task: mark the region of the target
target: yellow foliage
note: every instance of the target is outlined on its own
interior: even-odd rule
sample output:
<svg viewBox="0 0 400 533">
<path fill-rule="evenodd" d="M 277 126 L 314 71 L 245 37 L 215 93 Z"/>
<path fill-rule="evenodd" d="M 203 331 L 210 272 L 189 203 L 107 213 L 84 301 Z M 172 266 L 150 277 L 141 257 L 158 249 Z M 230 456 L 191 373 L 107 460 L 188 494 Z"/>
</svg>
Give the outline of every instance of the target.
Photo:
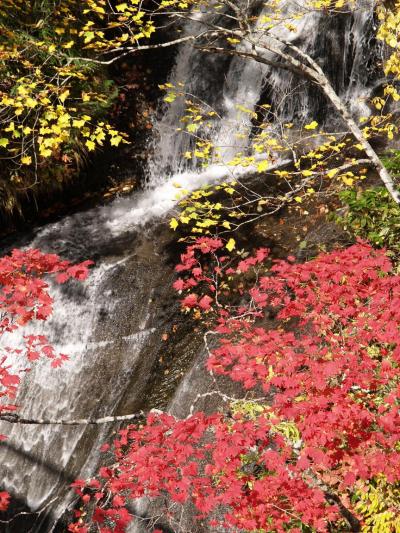
<svg viewBox="0 0 400 533">
<path fill-rule="evenodd" d="M 317 128 L 318 126 L 318 122 L 314 121 L 311 122 L 303 127 L 307 130 L 313 130 Z"/>
<path fill-rule="evenodd" d="M 385 41 L 388 46 L 394 49 L 394 51 L 390 57 L 385 63 L 384 68 L 386 74 L 391 73 L 400 79 L 400 52 L 399 48 L 400 22 L 400 3 L 398 2 L 394 5 L 382 3 L 377 7 L 378 18 L 380 21 L 380 26 L 377 35 L 378 39 Z"/>
<path fill-rule="evenodd" d="M 234 239 L 232 238 L 231 237 L 225 247 L 228 251 L 232 252 L 235 247 L 236 247 L 236 243 Z"/>
<path fill-rule="evenodd" d="M 363 522 L 362 533 L 400 533 L 400 484 L 390 484 L 384 476 L 379 476 L 367 482 L 362 484 L 355 494 L 357 500 L 356 507 L 356 511 L 363 517 Z"/>
<path fill-rule="evenodd" d="M 260 162 L 259 162 L 257 166 L 258 173 L 259 172 L 263 172 L 267 170 L 269 166 L 269 162 L 268 160 L 264 160 Z"/>
<path fill-rule="evenodd" d="M 84 27 L 86 34 L 96 22 L 90 20 L 92 9 L 98 17 L 106 14 L 101 9 L 101 2 L 66 0 L 59 5 L 51 2 L 26 2 L 22 0 L 2 0 L 0 8 L 0 22 L 2 29 L 0 37 L 0 69 L 4 80 L 0 93 L 2 112 L 0 120 L 0 147 L 3 159 L 10 156 L 9 161 L 19 162 L 27 167 L 40 164 L 42 159 L 48 159 L 53 156 L 59 159 L 63 150 L 80 141 L 91 152 L 106 138 L 115 146 L 126 141 L 125 136 L 104 122 L 101 127 L 96 116 L 101 116 L 109 104 L 107 91 L 100 76 L 93 76 L 93 67 L 86 63 L 71 61 L 71 54 L 75 54 L 74 48 L 83 46 L 77 40 Z M 91 91 L 82 91 L 83 82 Z"/>
<path fill-rule="evenodd" d="M 245 212 L 242 211 L 238 205 L 237 209 L 232 208 L 241 198 L 239 193 L 236 188 L 237 182 L 233 181 L 231 182 L 224 182 L 213 187 L 209 186 L 205 186 L 190 193 L 189 191 L 183 190 L 179 184 L 175 183 L 173 185 L 179 189 L 179 212 L 170 221 L 170 227 L 174 230 L 183 225 L 183 240 L 188 241 L 194 240 L 201 234 L 208 235 L 233 229 L 237 226 L 239 220 L 245 216 Z M 227 250 L 233 245 L 232 240 L 228 241 Z M 209 198 L 218 194 L 218 200 Z"/>
<path fill-rule="evenodd" d="M 178 226 L 179 225 L 176 219 L 174 218 L 172 218 L 170 222 L 170 226 L 174 231 Z"/>
</svg>

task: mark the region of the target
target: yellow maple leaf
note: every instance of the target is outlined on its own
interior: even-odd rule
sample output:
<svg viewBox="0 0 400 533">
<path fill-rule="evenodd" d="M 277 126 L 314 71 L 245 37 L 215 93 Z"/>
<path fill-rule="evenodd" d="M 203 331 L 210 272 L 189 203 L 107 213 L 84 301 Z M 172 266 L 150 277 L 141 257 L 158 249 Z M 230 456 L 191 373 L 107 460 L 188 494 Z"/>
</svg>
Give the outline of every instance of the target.
<svg viewBox="0 0 400 533">
<path fill-rule="evenodd" d="M 70 93 L 70 92 L 68 89 L 64 91 L 60 94 L 59 99 L 63 104 L 65 101 L 68 97 Z"/>
<path fill-rule="evenodd" d="M 21 159 L 21 163 L 25 165 L 30 165 L 32 161 L 32 158 L 29 156 L 23 156 Z"/>
<path fill-rule="evenodd" d="M 318 126 L 318 122 L 314 121 L 311 122 L 311 123 L 304 126 L 304 129 L 309 130 L 313 130 L 317 128 Z"/>
<path fill-rule="evenodd" d="M 80 128 L 79 129 L 83 127 L 85 123 L 85 120 L 81 119 L 82 120 L 76 119 L 74 119 L 73 122 L 73 127 L 78 128 Z"/>
<path fill-rule="evenodd" d="M 174 230 L 175 231 L 179 224 L 177 220 L 174 218 L 172 218 L 170 222 L 170 228 Z"/>
<path fill-rule="evenodd" d="M 95 148 L 95 143 L 91 140 L 88 139 L 85 144 L 86 144 L 86 145 L 89 150 L 89 151 L 93 151 Z"/>
<path fill-rule="evenodd" d="M 232 238 L 231 237 L 225 247 L 230 252 L 236 247 L 236 243 L 234 239 Z"/>
<path fill-rule="evenodd" d="M 327 172 L 327 176 L 330 178 L 332 178 L 336 176 L 336 174 L 340 171 L 337 169 L 331 169 L 331 170 Z"/>
<path fill-rule="evenodd" d="M 257 164 L 257 170 L 258 172 L 262 172 L 267 170 L 269 166 L 269 164 L 268 160 L 264 160 Z"/>
<path fill-rule="evenodd" d="M 110 139 L 110 144 L 113 146 L 118 146 L 123 139 L 122 136 L 118 135 L 114 136 Z"/>
<path fill-rule="evenodd" d="M 53 154 L 52 153 L 51 149 L 47 148 L 43 145 L 41 145 L 39 149 L 39 153 L 44 157 L 49 157 Z"/>
<path fill-rule="evenodd" d="M 342 180 L 346 185 L 351 186 L 353 185 L 354 181 L 354 179 L 352 178 L 350 178 L 345 175 L 343 177 L 342 175 Z"/>
</svg>

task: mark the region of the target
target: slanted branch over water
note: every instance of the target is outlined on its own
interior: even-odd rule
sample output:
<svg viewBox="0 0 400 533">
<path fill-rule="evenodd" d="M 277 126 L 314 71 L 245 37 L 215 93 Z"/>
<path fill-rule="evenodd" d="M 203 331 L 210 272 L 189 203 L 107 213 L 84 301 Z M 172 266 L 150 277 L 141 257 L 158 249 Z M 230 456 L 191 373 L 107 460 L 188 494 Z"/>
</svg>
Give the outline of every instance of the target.
<svg viewBox="0 0 400 533">
<path fill-rule="evenodd" d="M 37 419 L 29 419 L 21 417 L 19 415 L 12 413 L 4 414 L 0 415 L 0 420 L 15 424 L 36 425 L 70 425 L 74 426 L 81 425 L 97 425 L 116 422 L 119 421 L 127 421 L 141 419 L 145 417 L 145 413 L 141 411 L 137 413 L 125 415 L 109 416 L 96 419 L 87 419 L 65 420 Z"/>
</svg>

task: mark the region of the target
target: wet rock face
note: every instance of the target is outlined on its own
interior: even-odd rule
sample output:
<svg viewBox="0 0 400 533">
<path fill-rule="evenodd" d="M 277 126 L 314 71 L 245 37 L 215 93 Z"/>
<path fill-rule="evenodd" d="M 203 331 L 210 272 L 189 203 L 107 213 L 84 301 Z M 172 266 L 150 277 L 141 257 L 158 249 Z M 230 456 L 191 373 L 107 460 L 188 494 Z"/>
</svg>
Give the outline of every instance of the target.
<svg viewBox="0 0 400 533">
<path fill-rule="evenodd" d="M 170 235 L 168 230 L 156 228 L 120 237 L 112 257 L 107 254 L 100 259 L 102 249 L 97 250 L 100 261 L 84 289 L 78 285 L 55 289 L 55 314 L 48 326 L 50 337 L 64 352 L 71 354 L 71 361 L 60 371 L 51 371 L 44 365 L 39 365 L 29 376 L 21 392 L 22 415 L 34 418 L 63 419 L 92 418 L 117 414 L 126 414 L 153 407 L 165 407 L 179 380 L 201 344 L 201 337 L 193 334 L 193 328 L 180 312 L 176 295 L 171 286 L 174 274 L 170 254 Z M 100 459 L 99 448 L 118 427 L 115 423 L 96 427 L 35 426 L 11 427 L 3 422 L 0 432 L 10 436 L 0 449 L 3 471 L 2 486 L 13 493 L 15 503 L 10 514 L 14 516 L 21 511 L 32 511 L 33 515 L 16 517 L 6 531 L 40 533 L 50 531 L 71 501 L 68 486 L 74 479 L 88 476 L 93 473 Z M 61 521 L 57 530 L 65 532 L 65 522 Z M 116 253 L 125 241 L 125 252 Z"/>
</svg>

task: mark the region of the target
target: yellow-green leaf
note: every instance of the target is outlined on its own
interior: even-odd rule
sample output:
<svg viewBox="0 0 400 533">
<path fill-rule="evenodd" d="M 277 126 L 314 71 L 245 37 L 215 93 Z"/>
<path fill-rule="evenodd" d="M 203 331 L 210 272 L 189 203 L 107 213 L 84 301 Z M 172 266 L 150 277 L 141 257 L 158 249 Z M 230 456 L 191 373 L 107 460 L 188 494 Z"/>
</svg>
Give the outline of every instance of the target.
<svg viewBox="0 0 400 533">
<path fill-rule="evenodd" d="M 21 159 L 21 163 L 25 165 L 30 165 L 32 161 L 32 158 L 29 156 L 23 156 Z"/>
<path fill-rule="evenodd" d="M 311 122 L 311 123 L 304 126 L 304 129 L 309 130 L 313 130 L 317 128 L 318 126 L 318 122 L 314 121 Z"/>
<path fill-rule="evenodd" d="M 84 43 L 86 44 L 90 42 L 94 39 L 95 35 L 96 34 L 92 31 L 86 31 L 88 32 L 84 32 L 84 38 L 85 36 Z"/>
<path fill-rule="evenodd" d="M 235 248 L 236 244 L 235 240 L 232 238 L 230 238 L 228 242 L 225 247 L 226 247 L 227 250 L 231 252 L 234 248 Z"/>
<path fill-rule="evenodd" d="M 174 230 L 175 231 L 179 224 L 177 220 L 174 218 L 172 218 L 170 222 L 170 228 Z"/>
</svg>

